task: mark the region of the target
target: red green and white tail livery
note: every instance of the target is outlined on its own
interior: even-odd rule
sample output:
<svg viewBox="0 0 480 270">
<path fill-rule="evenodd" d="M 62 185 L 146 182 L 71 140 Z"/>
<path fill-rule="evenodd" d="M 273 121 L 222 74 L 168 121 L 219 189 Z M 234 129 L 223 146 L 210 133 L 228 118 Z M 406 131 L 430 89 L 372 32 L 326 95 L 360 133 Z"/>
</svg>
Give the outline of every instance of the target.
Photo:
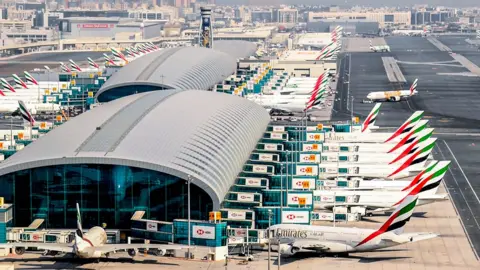
<svg viewBox="0 0 480 270">
<path fill-rule="evenodd" d="M 126 62 L 128 62 L 128 61 L 124 55 L 123 53 L 122 53 L 118 50 L 114 48 L 111 48 L 111 51 L 114 57 L 122 60 Z"/>
<path fill-rule="evenodd" d="M 9 84 L 11 83 L 9 83 L 3 78 L 1 78 L 0 81 L 1 81 L 2 89 L 12 92 L 16 92 L 12 85 Z"/>
<path fill-rule="evenodd" d="M 87 57 L 88 63 L 91 68 L 95 68 L 98 69 L 99 67 L 99 65 L 93 60 L 89 57 Z"/>
<path fill-rule="evenodd" d="M 412 143 L 418 136 L 418 134 L 427 128 L 428 120 L 420 120 L 415 127 L 398 142 L 389 152 L 390 153 L 396 150 L 404 145 Z"/>
<path fill-rule="evenodd" d="M 28 122 L 33 126 L 35 122 L 34 118 L 33 117 L 28 110 L 24 102 L 20 100 L 18 101 L 19 105 L 19 110 L 21 115 L 24 120 Z"/>
<path fill-rule="evenodd" d="M 104 53 L 103 55 L 104 57 L 105 62 L 108 63 L 110 64 L 108 65 L 116 66 L 116 64 L 108 55 Z"/>
<path fill-rule="evenodd" d="M 71 67 L 77 71 L 81 72 L 83 70 L 71 59 L 69 59 L 70 65 Z"/>
<path fill-rule="evenodd" d="M 26 81 L 31 83 L 38 86 L 39 85 L 38 81 L 29 73 L 30 72 L 24 71 L 25 79 L 28 80 Z"/>
<path fill-rule="evenodd" d="M 321 253 L 345 254 L 357 252 L 366 252 L 429 239 L 439 236 L 433 233 L 404 233 L 404 227 L 411 218 L 418 200 L 418 194 L 407 196 L 396 208 L 391 215 L 380 228 L 376 230 L 351 227 L 318 226 L 293 224 L 297 218 L 299 220 L 304 213 L 295 211 L 284 213 L 282 216 L 282 224 L 270 226 L 267 230 L 269 235 L 278 239 L 281 244 L 272 248 L 278 250 L 283 255 L 293 255 L 299 251 Z"/>
<path fill-rule="evenodd" d="M 392 178 L 393 177 L 400 172 L 415 165 L 423 166 L 423 165 L 427 160 L 430 154 L 435 146 L 435 141 L 434 141 L 429 144 L 418 150 L 414 153 L 398 168 L 392 173 L 388 176 L 388 178 Z"/>
<path fill-rule="evenodd" d="M 363 123 L 361 128 L 361 132 L 365 132 L 369 130 L 370 128 L 374 126 L 376 120 L 380 110 L 381 104 L 382 103 L 377 103 L 367 117 Z"/>
<path fill-rule="evenodd" d="M 62 62 L 60 62 L 60 64 L 62 72 L 69 73 L 71 72 L 71 69 Z"/>
<path fill-rule="evenodd" d="M 28 87 L 24 81 L 17 75 L 16 74 L 12 74 L 12 76 L 14 79 L 14 81 L 16 85 L 21 87 L 25 89 L 28 89 Z"/>
<path fill-rule="evenodd" d="M 418 134 L 412 143 L 408 144 L 406 148 L 402 149 L 402 152 L 393 160 L 388 164 L 392 164 L 402 159 L 411 154 L 415 153 L 418 149 L 422 148 L 427 145 L 425 144 L 430 144 L 431 142 L 436 140 L 436 138 L 432 139 L 430 139 L 430 138 L 433 133 L 434 129 L 430 128 L 426 128 L 428 129 L 424 129 L 420 132 L 416 134 Z"/>
<path fill-rule="evenodd" d="M 403 134 L 407 133 L 413 129 L 423 117 L 424 111 L 417 111 L 404 122 L 394 133 L 393 133 L 391 137 L 384 142 L 388 142 L 397 137 Z"/>
<path fill-rule="evenodd" d="M 451 162 L 449 161 L 434 161 L 424 170 L 417 175 L 411 182 L 408 186 L 401 190 L 404 191 L 412 191 L 415 186 L 422 181 L 426 180 L 425 185 L 420 187 L 421 192 L 425 192 L 433 189 L 437 187 L 440 183 L 446 173 Z"/>
</svg>

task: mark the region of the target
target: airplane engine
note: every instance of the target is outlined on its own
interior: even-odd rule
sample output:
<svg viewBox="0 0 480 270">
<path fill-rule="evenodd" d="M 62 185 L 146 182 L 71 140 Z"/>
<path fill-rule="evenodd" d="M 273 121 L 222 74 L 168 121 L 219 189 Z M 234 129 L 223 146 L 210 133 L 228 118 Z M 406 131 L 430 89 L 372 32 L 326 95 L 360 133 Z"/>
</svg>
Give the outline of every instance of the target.
<svg viewBox="0 0 480 270">
<path fill-rule="evenodd" d="M 400 101 L 400 97 L 398 96 L 391 96 L 390 98 L 389 96 L 389 101 L 396 102 L 396 101 Z"/>
<path fill-rule="evenodd" d="M 137 252 L 137 250 L 135 249 L 128 249 L 127 251 L 128 255 L 132 257 L 136 256 Z"/>
<path fill-rule="evenodd" d="M 287 244 L 280 244 L 280 253 L 286 255 L 293 255 L 299 251 L 300 249 Z"/>
<path fill-rule="evenodd" d="M 163 249 L 158 249 L 155 253 L 156 256 L 165 256 L 167 254 L 167 250 Z"/>
<path fill-rule="evenodd" d="M 22 255 L 24 254 L 26 250 L 25 247 L 15 247 L 15 253 L 18 255 Z"/>
</svg>

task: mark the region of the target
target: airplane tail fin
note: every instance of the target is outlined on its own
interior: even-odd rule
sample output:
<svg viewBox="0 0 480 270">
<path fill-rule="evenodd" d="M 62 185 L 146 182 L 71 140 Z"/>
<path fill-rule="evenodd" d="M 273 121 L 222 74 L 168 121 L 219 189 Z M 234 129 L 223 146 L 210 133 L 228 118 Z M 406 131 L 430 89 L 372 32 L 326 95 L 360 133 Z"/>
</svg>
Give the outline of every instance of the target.
<svg viewBox="0 0 480 270">
<path fill-rule="evenodd" d="M 26 77 L 27 82 L 29 82 L 33 84 L 38 86 L 39 85 L 38 81 L 29 73 L 30 72 L 24 71 L 25 79 Z"/>
<path fill-rule="evenodd" d="M 374 46 L 373 48 L 372 40 L 369 40 L 369 46 L 370 50 L 372 50 L 373 52 Z"/>
<path fill-rule="evenodd" d="M 81 217 L 80 208 L 78 203 L 76 203 L 77 217 L 77 231 L 76 231 L 79 237 L 83 238 L 83 233 Z"/>
<path fill-rule="evenodd" d="M 401 190 L 404 191 L 410 191 L 414 189 L 417 184 L 426 179 L 426 184 L 422 188 L 420 192 L 423 193 L 430 193 L 435 194 L 441 181 L 448 170 L 451 161 L 434 161 L 424 170 L 417 175 L 408 186 Z"/>
<path fill-rule="evenodd" d="M 72 68 L 78 71 L 82 71 L 80 67 L 71 59 L 69 59 L 70 65 Z"/>
<path fill-rule="evenodd" d="M 27 89 L 28 88 L 26 84 L 18 75 L 14 74 L 12 74 L 12 76 L 14 79 L 15 84 L 25 89 Z"/>
<path fill-rule="evenodd" d="M 361 131 L 361 132 L 365 132 L 370 129 L 371 126 L 374 126 L 376 120 L 379 113 L 380 108 L 382 104 L 383 103 L 376 103 L 372 110 L 362 124 Z"/>
<path fill-rule="evenodd" d="M 93 60 L 89 57 L 87 57 L 88 63 L 91 68 L 99 68 L 99 65 Z"/>
<path fill-rule="evenodd" d="M 417 91 L 417 86 L 418 78 L 416 78 L 412 84 L 409 90 L 410 90 L 410 96 L 414 95 Z"/>
<path fill-rule="evenodd" d="M 34 125 L 35 121 L 34 117 L 31 115 L 27 108 L 25 104 L 22 100 L 20 100 L 18 101 L 19 105 L 19 110 L 21 115 L 24 120 L 29 122 L 31 125 L 32 126 Z"/>
<path fill-rule="evenodd" d="M 418 199 L 418 192 L 416 193 L 412 192 L 412 194 L 407 195 L 400 203 L 393 212 L 387 220 L 380 228 L 369 235 L 360 242 L 356 247 L 360 246 L 381 235 L 387 232 L 393 231 L 396 235 L 402 233 L 406 224 L 410 219 L 412 215 Z"/>
<path fill-rule="evenodd" d="M 413 130 L 412 130 L 401 139 L 392 149 L 387 152 L 391 153 L 395 151 L 399 148 L 405 145 L 407 145 L 411 143 L 419 136 L 423 134 L 422 131 L 427 128 L 427 126 L 428 120 L 420 120 L 414 128 Z"/>
<path fill-rule="evenodd" d="M 62 72 L 68 73 L 71 72 L 70 68 L 62 62 L 60 62 Z"/>
<path fill-rule="evenodd" d="M 424 111 L 416 111 L 391 135 L 385 142 L 388 142 L 397 137 L 410 131 L 418 124 L 422 117 L 423 117 Z"/>
<path fill-rule="evenodd" d="M 5 90 L 7 90 L 11 92 L 16 92 L 12 85 L 9 83 L 8 82 L 8 81 L 3 78 L 0 79 L 2 87 Z"/>
<path fill-rule="evenodd" d="M 424 163 L 428 158 L 430 154 L 435 146 L 436 140 L 434 140 L 434 141 L 424 147 L 419 149 L 414 153 L 400 166 L 392 173 L 387 177 L 390 178 L 396 175 L 402 171 L 408 168 L 412 168 L 414 166 L 418 164 L 424 164 Z"/>
<path fill-rule="evenodd" d="M 415 136 L 412 142 L 407 145 L 407 147 L 403 148 L 399 155 L 393 160 L 388 164 L 392 164 L 414 153 L 418 150 L 422 148 L 427 146 L 429 144 L 436 141 L 436 138 L 429 139 L 433 133 L 434 129 L 432 128 L 426 128 L 428 129 L 424 129 L 417 134 L 419 135 L 413 135 L 411 136 Z"/>
</svg>

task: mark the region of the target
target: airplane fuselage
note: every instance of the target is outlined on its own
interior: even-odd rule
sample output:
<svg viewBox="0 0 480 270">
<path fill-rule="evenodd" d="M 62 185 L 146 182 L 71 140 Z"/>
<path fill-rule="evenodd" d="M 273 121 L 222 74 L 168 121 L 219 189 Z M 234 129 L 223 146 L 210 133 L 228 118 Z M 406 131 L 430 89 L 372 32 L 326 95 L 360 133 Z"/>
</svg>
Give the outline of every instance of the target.
<svg viewBox="0 0 480 270">
<path fill-rule="evenodd" d="M 400 101 L 404 98 L 410 97 L 411 95 L 410 90 L 398 90 L 396 91 L 390 91 L 372 92 L 367 95 L 367 99 L 374 101 Z M 413 95 L 417 94 L 416 90 L 413 94 Z"/>
<path fill-rule="evenodd" d="M 77 256 L 81 258 L 101 258 L 104 254 L 100 251 L 96 250 L 89 247 L 99 247 L 105 245 L 107 241 L 107 236 L 105 230 L 102 228 L 97 226 L 90 229 L 88 233 L 84 233 L 83 238 L 79 243 L 75 243 L 74 247 L 74 251 Z"/>
<path fill-rule="evenodd" d="M 279 239 L 281 244 L 280 247 L 281 254 L 292 255 L 300 250 L 294 250 L 288 245 L 282 243 L 286 243 L 296 241 L 309 241 L 329 242 L 328 249 L 322 250 L 321 253 L 347 253 L 371 251 L 378 249 L 390 247 L 406 243 L 411 240 L 407 237 L 403 237 L 390 232 L 385 233 L 361 245 L 357 246 L 361 241 L 373 233 L 375 230 L 368 229 L 337 227 L 317 226 L 307 225 L 282 224 L 269 227 L 267 232 L 275 239 Z"/>
</svg>

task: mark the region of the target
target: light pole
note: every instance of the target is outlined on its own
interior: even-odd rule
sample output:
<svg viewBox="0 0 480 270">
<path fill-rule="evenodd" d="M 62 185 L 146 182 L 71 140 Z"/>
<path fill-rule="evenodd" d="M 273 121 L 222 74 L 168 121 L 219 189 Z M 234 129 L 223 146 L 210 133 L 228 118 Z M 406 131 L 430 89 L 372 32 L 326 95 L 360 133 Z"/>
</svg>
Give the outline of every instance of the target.
<svg viewBox="0 0 480 270">
<path fill-rule="evenodd" d="M 187 203 L 188 211 L 187 209 L 188 221 L 188 259 L 192 258 L 191 257 L 190 253 L 191 239 L 191 214 L 190 195 L 190 189 L 191 179 L 191 175 L 187 175 L 188 180 L 187 185 Z"/>
<path fill-rule="evenodd" d="M 268 209 L 268 221 L 269 223 L 267 232 L 268 240 L 268 270 L 270 270 L 271 251 L 271 237 L 270 233 L 271 219 L 273 214 L 271 209 Z"/>
</svg>

